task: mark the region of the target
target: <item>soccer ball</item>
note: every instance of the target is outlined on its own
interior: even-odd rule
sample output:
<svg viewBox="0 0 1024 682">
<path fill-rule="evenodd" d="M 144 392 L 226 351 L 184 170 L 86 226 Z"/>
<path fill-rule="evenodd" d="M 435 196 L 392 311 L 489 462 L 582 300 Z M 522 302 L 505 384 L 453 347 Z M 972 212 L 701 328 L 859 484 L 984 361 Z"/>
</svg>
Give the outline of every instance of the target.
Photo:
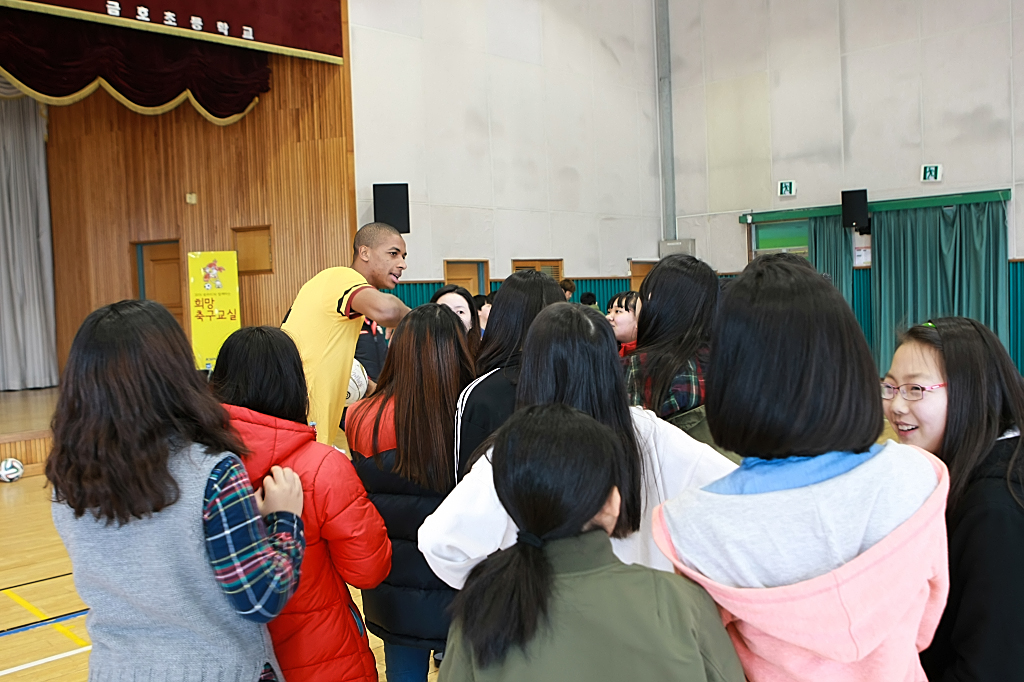
<svg viewBox="0 0 1024 682">
<path fill-rule="evenodd" d="M 365 369 L 359 361 L 354 359 L 346 398 L 346 406 L 350 405 L 364 397 L 368 388 L 368 377 Z"/>
<path fill-rule="evenodd" d="M 18 460 L 11 457 L 0 462 L 0 481 L 5 482 L 13 482 L 21 478 L 24 472 L 24 465 Z"/>
</svg>

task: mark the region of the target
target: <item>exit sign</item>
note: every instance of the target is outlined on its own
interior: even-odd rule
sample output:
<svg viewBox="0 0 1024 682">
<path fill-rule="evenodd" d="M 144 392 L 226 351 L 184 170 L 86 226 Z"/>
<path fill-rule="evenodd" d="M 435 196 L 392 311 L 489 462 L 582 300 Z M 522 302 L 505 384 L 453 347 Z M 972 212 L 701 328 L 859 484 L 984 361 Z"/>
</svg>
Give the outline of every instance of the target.
<svg viewBox="0 0 1024 682">
<path fill-rule="evenodd" d="M 796 182 L 792 181 L 780 181 L 778 184 L 778 196 L 782 197 L 795 196 L 797 192 Z"/>
<path fill-rule="evenodd" d="M 943 166 L 940 164 L 934 164 L 932 165 L 922 165 L 921 170 L 921 182 L 942 182 Z"/>
</svg>

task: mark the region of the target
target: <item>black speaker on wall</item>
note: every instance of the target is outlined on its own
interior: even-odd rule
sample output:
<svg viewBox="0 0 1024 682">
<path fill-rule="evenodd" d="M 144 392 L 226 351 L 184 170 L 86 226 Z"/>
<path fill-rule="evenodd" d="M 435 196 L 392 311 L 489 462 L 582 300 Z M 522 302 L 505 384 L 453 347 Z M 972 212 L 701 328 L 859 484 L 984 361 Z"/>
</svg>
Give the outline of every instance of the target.
<svg viewBox="0 0 1024 682">
<path fill-rule="evenodd" d="M 860 234 L 870 234 L 870 221 L 868 211 L 867 189 L 842 191 L 842 227 L 855 229 Z"/>
<path fill-rule="evenodd" d="M 373 184 L 374 212 L 374 221 L 386 223 L 394 227 L 401 233 L 409 233 L 410 229 L 408 183 L 395 183 L 391 184 Z"/>
</svg>

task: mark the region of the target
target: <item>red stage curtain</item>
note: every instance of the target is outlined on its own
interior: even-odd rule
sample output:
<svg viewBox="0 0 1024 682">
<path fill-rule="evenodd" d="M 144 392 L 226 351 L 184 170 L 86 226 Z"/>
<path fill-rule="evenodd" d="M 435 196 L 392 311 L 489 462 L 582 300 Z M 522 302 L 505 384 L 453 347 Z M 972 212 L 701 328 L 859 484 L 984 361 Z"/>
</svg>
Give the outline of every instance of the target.
<svg viewBox="0 0 1024 682">
<path fill-rule="evenodd" d="M 72 104 L 101 86 L 128 107 L 141 113 L 161 114 L 188 99 L 205 116 L 215 123 L 226 124 L 238 120 L 255 104 L 258 94 L 269 90 L 270 69 L 264 52 L 233 47 L 7 8 L 0 8 L 0 72 L 28 95 L 51 104 Z"/>
</svg>

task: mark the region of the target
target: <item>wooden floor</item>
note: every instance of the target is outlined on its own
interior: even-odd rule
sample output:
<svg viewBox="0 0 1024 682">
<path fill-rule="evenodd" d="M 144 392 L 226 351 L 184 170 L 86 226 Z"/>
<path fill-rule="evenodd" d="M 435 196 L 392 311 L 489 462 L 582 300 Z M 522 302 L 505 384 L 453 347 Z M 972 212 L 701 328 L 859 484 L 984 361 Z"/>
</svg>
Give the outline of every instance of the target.
<svg viewBox="0 0 1024 682">
<path fill-rule="evenodd" d="M 57 388 L 40 389 L 19 391 L 0 391 L 0 435 L 50 429 L 50 422 L 57 399 Z"/>
</svg>

